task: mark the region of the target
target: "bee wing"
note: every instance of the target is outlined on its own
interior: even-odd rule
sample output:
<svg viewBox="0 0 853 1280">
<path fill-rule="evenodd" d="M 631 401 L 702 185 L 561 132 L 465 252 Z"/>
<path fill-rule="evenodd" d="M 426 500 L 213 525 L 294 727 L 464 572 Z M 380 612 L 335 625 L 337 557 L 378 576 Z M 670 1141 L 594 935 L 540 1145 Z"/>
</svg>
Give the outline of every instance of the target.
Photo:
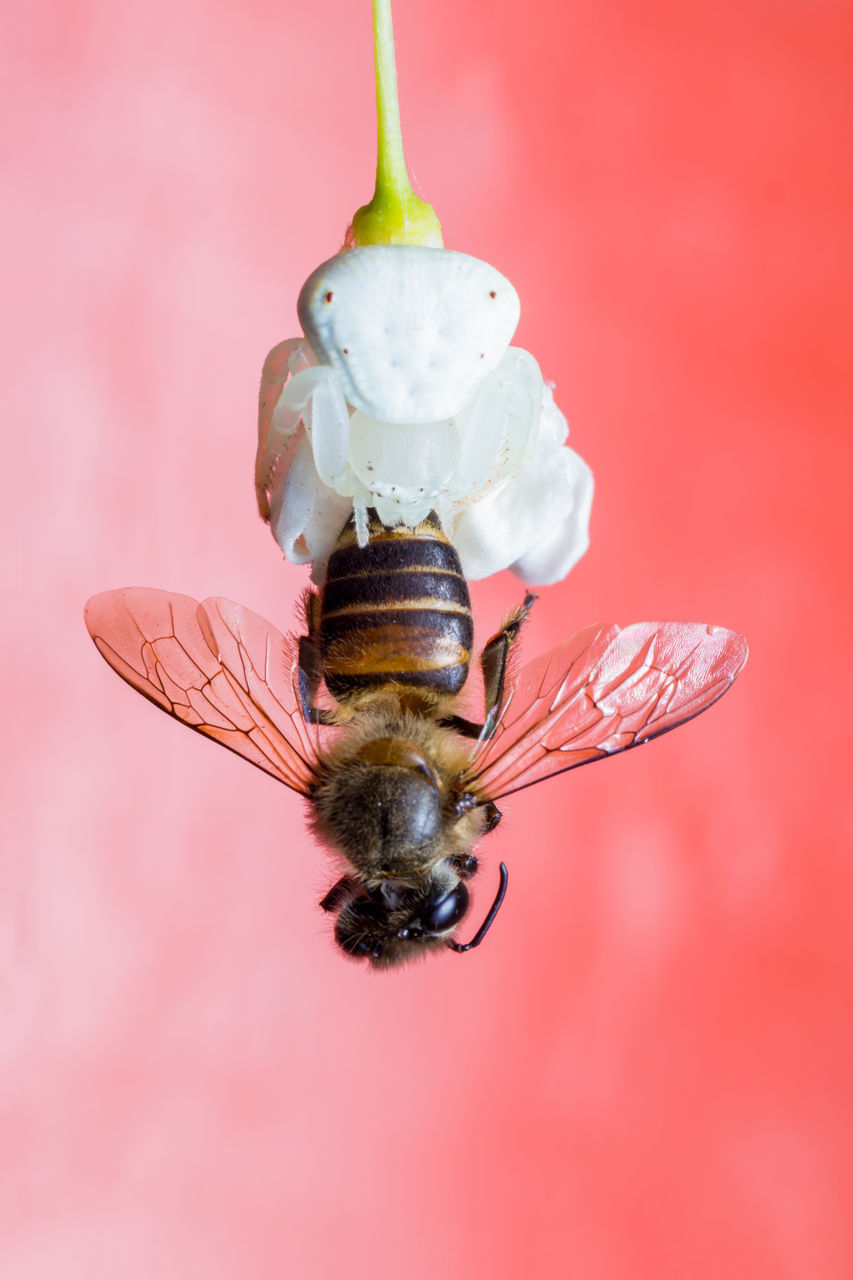
<svg viewBox="0 0 853 1280">
<path fill-rule="evenodd" d="M 188 596 L 153 589 L 129 588 L 101 593 L 90 600 L 85 609 L 86 626 L 101 655 L 124 680 L 170 715 L 230 749 L 299 793 L 306 794 L 317 773 L 319 746 L 315 727 L 305 723 L 298 694 L 298 669 L 295 644 L 250 610 L 224 599 L 210 598 L 200 604 Z"/>
<path fill-rule="evenodd" d="M 693 623 L 640 623 L 621 629 L 616 624 L 587 628 L 568 642 L 524 667 L 506 695 L 492 736 L 478 743 L 464 781 L 495 800 L 553 775 L 646 742 L 678 726 L 711 706 L 729 687 L 747 660 L 746 638 L 723 628 Z"/>
</svg>

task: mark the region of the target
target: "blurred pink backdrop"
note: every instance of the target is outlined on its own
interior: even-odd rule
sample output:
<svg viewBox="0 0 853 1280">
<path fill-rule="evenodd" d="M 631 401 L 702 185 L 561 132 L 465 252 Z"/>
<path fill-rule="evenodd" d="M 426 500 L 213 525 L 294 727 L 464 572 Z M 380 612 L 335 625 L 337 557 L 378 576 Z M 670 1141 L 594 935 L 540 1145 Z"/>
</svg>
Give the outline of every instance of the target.
<svg viewBox="0 0 853 1280">
<path fill-rule="evenodd" d="M 706 717 L 647 749 L 517 795 L 484 852 L 480 911 L 504 856 L 512 879 L 503 915 L 482 951 L 379 977 L 339 958 L 317 905 L 330 871 L 304 829 L 300 800 L 259 773 L 171 723 L 115 679 L 85 636 L 81 606 L 92 592 L 129 583 L 232 596 L 287 628 L 306 577 L 283 561 L 253 508 L 254 395 L 265 351 L 297 330 L 294 298 L 308 272 L 338 247 L 351 212 L 371 194 L 375 133 L 368 1 L 313 4 L 65 1 L 6 13 L 2 209 L 8 307 L 3 325 L 6 755 L 0 910 L 0 1270 L 5 1280 L 136 1278 L 535 1276 L 840 1280 L 853 1274 L 851 1070 L 850 534 L 850 20 L 845 4 L 725 0 L 709 9 L 666 2 L 398 0 L 396 18 L 404 127 L 411 169 L 443 221 L 447 245 L 490 260 L 514 281 L 524 304 L 518 343 L 535 353 L 597 478 L 591 550 L 567 582 L 543 592 L 526 636 L 529 655 L 596 619 L 699 618 L 744 630 L 753 654 L 739 685 Z M 521 592 L 505 574 L 474 589 L 482 640 Z"/>
</svg>

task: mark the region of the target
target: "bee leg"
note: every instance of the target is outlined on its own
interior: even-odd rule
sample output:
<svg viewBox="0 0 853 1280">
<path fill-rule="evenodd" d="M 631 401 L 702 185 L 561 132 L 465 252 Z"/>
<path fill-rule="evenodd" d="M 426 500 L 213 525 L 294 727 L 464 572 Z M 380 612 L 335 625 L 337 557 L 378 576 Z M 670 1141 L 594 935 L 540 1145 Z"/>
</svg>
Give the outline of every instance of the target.
<svg viewBox="0 0 853 1280">
<path fill-rule="evenodd" d="M 319 646 L 320 626 L 322 610 L 322 600 L 320 592 L 309 587 L 303 593 L 301 600 L 301 606 L 304 617 L 304 623 L 307 633 L 307 638 L 317 649 Z"/>
<path fill-rule="evenodd" d="M 462 879 L 470 879 L 476 872 L 478 868 L 478 859 L 473 855 L 461 855 L 450 857 L 449 861 Z"/>
<path fill-rule="evenodd" d="M 483 834 L 487 834 L 494 830 L 499 824 L 502 819 L 502 813 L 492 801 L 488 801 L 484 807 L 486 819 L 486 823 Z"/>
<path fill-rule="evenodd" d="M 511 647 L 518 637 L 522 625 L 526 619 L 537 597 L 532 593 L 528 592 L 525 597 L 523 603 L 508 616 L 497 633 L 491 638 L 481 653 L 480 661 L 485 687 L 485 712 L 487 726 L 490 716 L 494 720 L 503 700 L 507 663 Z"/>
<path fill-rule="evenodd" d="M 459 735 L 470 738 L 477 739 L 481 736 L 484 726 L 471 721 L 459 716 L 453 715 L 440 718 L 439 723 L 442 727 L 451 729 Z"/>
<path fill-rule="evenodd" d="M 344 876 L 331 888 L 320 902 L 321 909 L 326 912 L 334 911 L 345 905 L 355 897 L 359 888 L 358 883 L 348 876 Z"/>
<path fill-rule="evenodd" d="M 308 634 L 299 638 L 298 659 L 298 686 L 301 709 L 305 722 L 313 724 L 335 724 L 340 722 L 333 711 L 316 707 L 317 694 L 324 675 L 319 643 L 321 606 L 321 598 L 318 592 L 309 589 L 304 593 L 302 604 Z"/>
<path fill-rule="evenodd" d="M 455 798 L 453 805 L 454 818 L 458 819 L 475 808 L 482 808 L 485 819 L 482 835 L 488 834 L 496 828 L 502 819 L 502 813 L 492 801 L 484 801 L 470 792 L 463 792 Z M 473 874 L 477 868 L 477 859 L 472 855 L 463 855 L 450 859 L 462 876 Z"/>
<path fill-rule="evenodd" d="M 480 725 L 458 716 L 449 716 L 442 719 L 440 723 L 465 737 L 478 738 L 491 736 L 503 701 L 508 657 L 513 644 L 517 639 L 520 629 L 537 597 L 528 591 L 522 604 L 509 615 L 499 630 L 488 642 L 481 653 L 480 662 L 485 687 L 485 721 Z"/>
<path fill-rule="evenodd" d="M 304 720 L 312 724 L 332 724 L 337 723 L 334 713 L 316 706 L 316 698 L 323 672 L 318 646 L 313 638 L 308 635 L 299 638 L 298 663 L 298 686 L 301 709 Z"/>
</svg>

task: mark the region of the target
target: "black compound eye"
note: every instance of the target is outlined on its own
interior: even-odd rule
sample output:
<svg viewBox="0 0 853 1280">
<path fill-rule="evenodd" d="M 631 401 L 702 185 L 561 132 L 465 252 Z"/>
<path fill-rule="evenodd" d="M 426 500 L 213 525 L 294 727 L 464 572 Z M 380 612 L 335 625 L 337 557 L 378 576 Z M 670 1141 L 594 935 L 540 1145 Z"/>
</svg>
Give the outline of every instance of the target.
<svg viewBox="0 0 853 1280">
<path fill-rule="evenodd" d="M 432 933 L 442 933 L 456 925 L 463 917 L 468 908 L 469 902 L 468 890 L 463 883 L 459 883 L 453 890 L 434 900 L 428 902 L 421 914 L 421 923 L 425 932 Z"/>
</svg>

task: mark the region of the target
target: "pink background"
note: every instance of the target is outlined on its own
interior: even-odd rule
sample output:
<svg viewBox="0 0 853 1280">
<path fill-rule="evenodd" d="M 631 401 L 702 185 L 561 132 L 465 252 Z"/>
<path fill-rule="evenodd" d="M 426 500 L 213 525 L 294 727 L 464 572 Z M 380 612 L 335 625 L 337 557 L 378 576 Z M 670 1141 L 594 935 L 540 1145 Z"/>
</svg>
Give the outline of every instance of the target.
<svg viewBox="0 0 853 1280">
<path fill-rule="evenodd" d="M 523 793 L 486 845 L 476 912 L 490 899 L 500 856 L 512 874 L 505 911 L 482 951 L 376 977 L 337 956 L 317 904 L 330 872 L 305 832 L 298 798 L 159 715 L 107 671 L 82 628 L 82 602 L 94 591 L 130 583 L 233 596 L 287 628 L 305 575 L 283 562 L 253 508 L 254 395 L 265 351 L 296 331 L 295 294 L 308 272 L 338 247 L 350 214 L 373 189 L 373 94 L 368 3 L 68 2 L 19 8 L 4 23 L 3 247 L 8 250 L 4 435 L 7 758 L 0 891 L 0 1270 L 5 1280 L 141 1278 L 535 1276 L 832 1280 L 853 1274 L 851 1102 L 850 499 L 850 183 L 849 14 L 843 2 L 724 0 L 712 7 L 604 0 L 397 1 L 404 130 L 413 172 L 444 222 L 447 244 L 490 260 L 516 284 L 524 305 L 518 342 L 536 354 L 598 479 L 591 551 L 566 583 L 544 592 L 529 627 L 527 653 L 539 652 L 591 620 L 668 616 L 722 622 L 748 634 L 753 656 L 737 688 L 705 718 L 643 751 Z M 504 575 L 474 588 L 482 640 L 521 590 Z"/>
</svg>

